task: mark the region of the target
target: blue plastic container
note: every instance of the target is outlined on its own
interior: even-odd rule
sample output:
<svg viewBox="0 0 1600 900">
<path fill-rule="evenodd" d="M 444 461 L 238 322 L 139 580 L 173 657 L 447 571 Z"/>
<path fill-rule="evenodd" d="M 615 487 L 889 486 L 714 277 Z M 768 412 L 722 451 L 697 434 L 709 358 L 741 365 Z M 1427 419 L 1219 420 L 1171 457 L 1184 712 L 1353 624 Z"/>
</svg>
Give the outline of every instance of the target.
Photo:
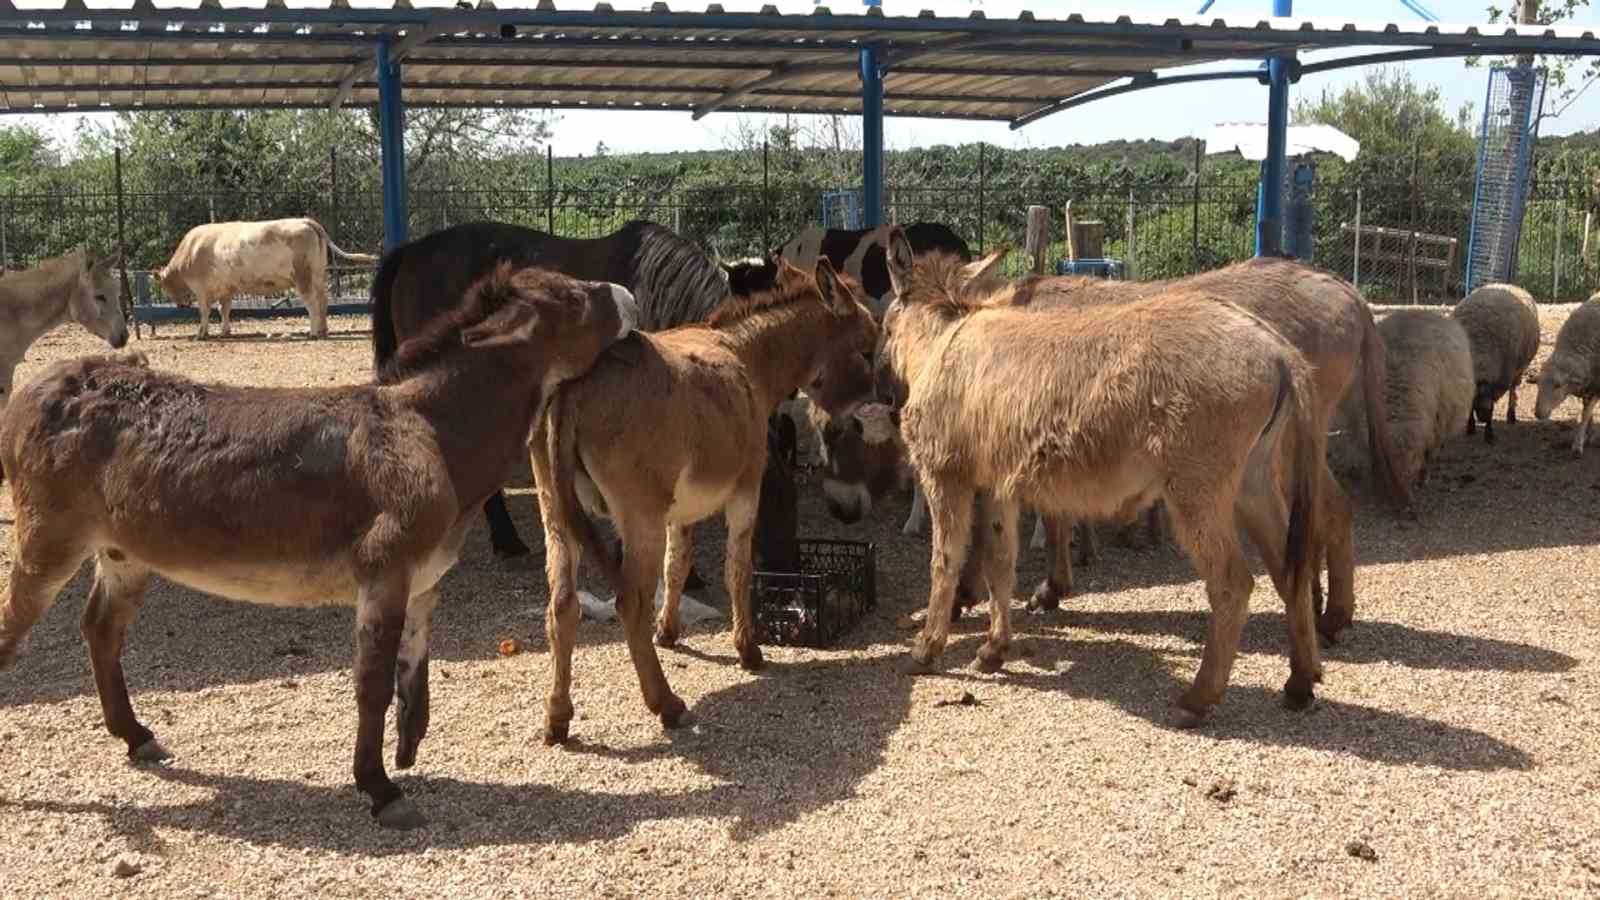
<svg viewBox="0 0 1600 900">
<path fill-rule="evenodd" d="M 1056 265 L 1056 275 L 1082 275 L 1121 280 L 1123 276 L 1123 268 L 1121 260 L 1109 258 L 1091 258 L 1093 259 L 1061 260 Z"/>
</svg>

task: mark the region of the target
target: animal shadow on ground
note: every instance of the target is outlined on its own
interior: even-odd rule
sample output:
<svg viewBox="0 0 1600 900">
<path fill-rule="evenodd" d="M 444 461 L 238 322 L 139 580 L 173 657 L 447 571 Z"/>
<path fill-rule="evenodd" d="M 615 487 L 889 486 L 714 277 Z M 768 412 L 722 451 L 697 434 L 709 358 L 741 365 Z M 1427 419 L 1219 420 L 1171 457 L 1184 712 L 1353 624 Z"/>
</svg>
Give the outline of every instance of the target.
<svg viewBox="0 0 1600 900">
<path fill-rule="evenodd" d="M 617 751 L 577 741 L 565 749 L 547 749 L 531 739 L 520 753 L 580 753 L 639 765 L 667 756 L 683 758 L 720 783 L 680 793 L 569 791 L 546 784 L 467 781 L 445 775 L 402 775 L 397 781 L 431 817 L 428 830 L 401 834 L 387 832 L 366 821 L 365 804 L 350 784 L 322 785 L 308 780 L 233 776 L 173 766 L 140 767 L 141 775 L 212 792 L 205 800 L 185 804 L 131 807 L 103 801 L 0 801 L 0 816 L 8 808 L 71 815 L 99 815 L 135 849 L 159 848 L 158 830 L 188 831 L 262 844 L 382 856 L 414 852 L 418 847 L 461 848 L 496 845 L 536 845 L 622 838 L 641 822 L 686 817 L 733 817 L 735 839 L 755 837 L 853 795 L 857 785 L 880 765 L 890 738 L 909 711 L 911 683 L 885 661 L 867 663 L 834 659 L 787 666 L 783 678 L 755 677 L 698 699 L 693 705 L 699 725 L 693 731 L 670 732 L 648 747 Z M 461 738 L 438 732 L 430 743 Z M 420 764 L 427 767 L 428 746 L 424 743 Z M 817 727 L 829 722 L 848 723 L 848 727 Z"/>
<path fill-rule="evenodd" d="M 1385 765 L 1429 766 L 1458 771 L 1529 770 L 1535 762 L 1525 750 L 1481 732 L 1415 716 L 1317 697 L 1316 705 L 1303 714 L 1282 709 L 1280 692 L 1256 686 L 1232 684 L 1214 715 L 1195 734 L 1204 738 L 1345 753 Z M 1026 637 L 1032 658 L 1007 662 L 1005 683 L 1034 690 L 1060 691 L 1076 699 L 1104 702 L 1161 727 L 1170 729 L 1175 700 L 1192 678 L 1191 654 L 1176 654 L 1182 661 L 1174 666 L 1173 656 L 1123 639 L 1080 641 L 1045 632 Z M 976 636 L 956 642 L 946 651 L 957 659 L 970 659 L 982 637 Z M 1264 643 L 1269 623 L 1253 620 L 1247 630 L 1246 645 Z M 979 678 L 965 669 L 949 669 L 942 676 L 962 680 Z"/>
</svg>

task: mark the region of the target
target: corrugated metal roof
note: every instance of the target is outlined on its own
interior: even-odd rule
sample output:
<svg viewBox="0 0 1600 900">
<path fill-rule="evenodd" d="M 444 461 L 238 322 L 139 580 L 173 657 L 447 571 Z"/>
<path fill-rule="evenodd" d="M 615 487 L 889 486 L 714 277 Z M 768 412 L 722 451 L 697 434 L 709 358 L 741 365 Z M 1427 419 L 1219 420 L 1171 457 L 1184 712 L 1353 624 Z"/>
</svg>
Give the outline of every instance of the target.
<svg viewBox="0 0 1600 900">
<path fill-rule="evenodd" d="M 1312 19 L 1229 21 L 1209 18 L 1045 18 L 1008 3 L 1002 15 L 942 16 L 891 0 L 890 15 L 870 8 L 842 14 L 828 8 L 714 5 L 693 11 L 657 2 L 637 9 L 544 2 L 528 8 L 434 6 L 353 7 L 340 0 L 327 7 L 223 7 L 213 0 L 195 6 L 157 8 L 150 1 L 89 7 L 81 1 L 24 9 L 0 0 L 0 113 L 177 108 L 278 108 L 376 104 L 375 45 L 381 35 L 401 49 L 406 105 L 706 110 L 859 114 L 858 49 L 876 43 L 887 63 L 885 110 L 889 115 L 1030 121 L 1123 79 L 1160 82 L 1158 70 L 1226 59 L 1258 60 L 1274 53 L 1332 47 L 1370 47 L 1397 59 L 1419 54 L 1462 56 L 1530 51 L 1600 55 L 1600 41 L 1592 31 L 1573 28 L 1371 24 Z"/>
</svg>

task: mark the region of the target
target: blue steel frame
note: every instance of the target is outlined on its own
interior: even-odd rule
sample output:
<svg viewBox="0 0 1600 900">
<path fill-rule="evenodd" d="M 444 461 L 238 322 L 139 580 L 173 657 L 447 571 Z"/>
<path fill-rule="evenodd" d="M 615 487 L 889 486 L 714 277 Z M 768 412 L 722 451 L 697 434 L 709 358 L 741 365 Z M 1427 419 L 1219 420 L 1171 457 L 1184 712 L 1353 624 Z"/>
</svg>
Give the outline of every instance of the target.
<svg viewBox="0 0 1600 900">
<path fill-rule="evenodd" d="M 884 221 L 883 172 L 884 139 L 883 130 L 884 74 L 878 46 L 874 44 L 865 44 L 860 51 L 860 76 L 862 88 L 863 184 L 863 215 L 865 228 L 877 228 Z M 881 9 L 881 0 L 863 0 L 869 9 Z"/>
<path fill-rule="evenodd" d="M 377 76 L 379 89 L 379 118 L 384 234 L 384 251 L 389 252 L 407 241 L 409 221 L 405 169 L 404 132 L 404 109 L 402 91 L 401 63 L 390 58 L 390 38 L 379 37 L 376 49 Z"/>
<path fill-rule="evenodd" d="M 1288 122 L 1288 98 L 1291 67 L 1297 62 L 1291 51 L 1288 55 L 1275 55 L 1267 60 L 1267 81 L 1269 88 L 1267 125 L 1267 147 L 1258 194 L 1256 256 L 1275 255 L 1281 250 L 1283 229 L 1283 209 L 1282 192 L 1286 167 L 1286 134 Z M 1273 0 L 1273 16 L 1286 17 L 1292 15 L 1292 0 Z"/>
<path fill-rule="evenodd" d="M 1469 237 L 1463 276 L 1463 290 L 1467 294 L 1480 285 L 1473 283 L 1473 263 L 1475 246 L 1479 235 L 1479 203 L 1483 186 L 1484 168 L 1487 152 L 1486 135 L 1490 118 L 1493 113 L 1490 104 L 1493 94 L 1494 72 L 1508 70 L 1512 72 L 1525 71 L 1538 80 L 1539 91 L 1530 104 L 1529 119 L 1516 122 L 1518 128 L 1525 131 L 1535 128 L 1542 112 L 1545 82 L 1533 74 L 1536 70 L 1517 67 L 1494 67 L 1486 79 L 1484 112 L 1480 120 L 1480 146 L 1477 162 L 1471 216 L 1469 222 Z M 1517 194 L 1511 218 L 1519 224 L 1513 243 L 1514 248 L 1520 239 L 1520 226 L 1526 206 L 1527 194 L 1525 189 Z M 1526 172 L 1530 162 L 1533 141 L 1526 141 L 1521 144 L 1516 165 L 1519 172 Z M 1515 272 L 1509 271 L 1505 273 L 1489 273 L 1490 282 L 1514 279 Z M 1511 256 L 1514 266 L 1517 254 L 1514 250 Z"/>
</svg>

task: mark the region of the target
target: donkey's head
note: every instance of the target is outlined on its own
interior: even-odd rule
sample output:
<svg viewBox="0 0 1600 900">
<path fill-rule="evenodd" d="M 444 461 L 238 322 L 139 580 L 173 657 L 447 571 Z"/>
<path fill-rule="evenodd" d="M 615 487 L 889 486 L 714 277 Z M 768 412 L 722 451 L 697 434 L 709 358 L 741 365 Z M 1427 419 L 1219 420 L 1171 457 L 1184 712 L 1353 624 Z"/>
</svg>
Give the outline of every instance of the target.
<svg viewBox="0 0 1600 900">
<path fill-rule="evenodd" d="M 730 263 L 718 262 L 727 280 L 730 294 L 734 296 L 747 297 L 773 290 L 778 270 L 776 255 L 769 252 L 766 256 L 747 258 Z"/>
<path fill-rule="evenodd" d="M 818 257 L 813 274 L 808 274 L 781 258 L 775 261 L 774 291 L 780 295 L 805 290 L 813 284 L 817 296 L 828 313 L 827 327 L 831 335 L 812 375 L 802 388 L 812 403 L 833 415 L 845 415 L 860 404 L 871 400 L 873 395 L 872 355 L 878 339 L 878 327 L 866 303 L 865 294 L 854 280 L 837 272 L 825 257 Z"/>
<path fill-rule="evenodd" d="M 97 258 L 85 248 L 69 257 L 69 264 L 74 265 L 77 270 L 68 305 L 72 319 L 91 332 L 105 340 L 111 347 L 121 349 L 128 341 L 128 327 L 120 297 L 120 289 L 117 270 L 121 260 L 110 256 Z"/>
<path fill-rule="evenodd" d="M 812 409 L 812 421 L 820 433 L 825 467 L 823 486 L 829 510 L 840 521 L 852 524 L 870 513 L 874 503 L 902 484 L 905 461 L 905 449 L 899 438 L 899 413 L 886 403 L 875 402 L 862 405 L 847 416 L 834 418 L 819 410 Z"/>
<path fill-rule="evenodd" d="M 978 289 L 991 280 L 1010 249 L 1004 245 L 982 259 L 968 263 L 955 255 L 933 250 L 918 258 L 901 227 L 890 228 L 887 239 L 887 267 L 896 299 L 885 312 L 882 339 L 877 349 L 875 378 L 880 397 L 898 406 L 904 404 L 935 340 L 948 326 L 981 304 L 984 294 Z"/>
<path fill-rule="evenodd" d="M 504 261 L 495 271 L 469 290 L 460 338 L 463 345 L 477 349 L 510 346 L 526 347 L 548 364 L 543 378 L 547 386 L 582 375 L 589 370 L 604 350 L 636 329 L 639 316 L 637 303 L 626 287 L 606 282 L 581 281 L 552 271 L 534 267 L 516 268 Z M 475 324 L 466 324 L 476 312 L 481 317 Z"/>
</svg>

